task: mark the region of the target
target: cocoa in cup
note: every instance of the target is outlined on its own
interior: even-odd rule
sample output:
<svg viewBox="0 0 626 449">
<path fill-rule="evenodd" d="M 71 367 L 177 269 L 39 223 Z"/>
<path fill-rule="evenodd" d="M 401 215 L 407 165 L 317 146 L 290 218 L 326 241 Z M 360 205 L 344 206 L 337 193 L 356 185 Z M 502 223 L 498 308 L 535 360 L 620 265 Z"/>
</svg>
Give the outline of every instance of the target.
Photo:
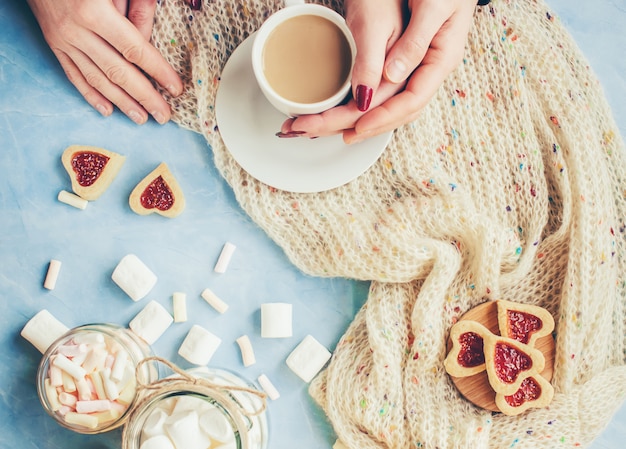
<svg viewBox="0 0 626 449">
<path fill-rule="evenodd" d="M 270 103 L 280 111 L 289 116 L 319 113 L 340 103 L 350 93 L 350 81 L 356 46 L 343 17 L 327 7 L 315 4 L 300 4 L 286 7 L 271 16 L 261 27 L 255 37 L 252 53 L 252 63 L 255 76 L 262 91 Z"/>
</svg>

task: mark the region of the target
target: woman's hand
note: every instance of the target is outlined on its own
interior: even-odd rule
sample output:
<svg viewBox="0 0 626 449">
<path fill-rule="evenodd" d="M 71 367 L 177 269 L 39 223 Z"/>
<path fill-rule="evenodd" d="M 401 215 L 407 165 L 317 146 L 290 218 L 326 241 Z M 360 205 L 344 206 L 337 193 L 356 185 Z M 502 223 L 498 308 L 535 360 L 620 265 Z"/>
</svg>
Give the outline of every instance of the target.
<svg viewBox="0 0 626 449">
<path fill-rule="evenodd" d="M 444 80 L 462 60 L 466 40 L 477 0 L 388 0 L 383 8 L 379 0 L 346 0 L 346 20 L 354 36 L 358 51 L 352 76 L 353 98 L 348 103 L 317 115 L 304 116 L 287 120 L 281 130 L 283 136 L 320 136 L 342 133 L 345 143 L 353 143 L 397 128 L 415 119 L 433 96 Z"/>
<path fill-rule="evenodd" d="M 157 122 L 162 124 L 168 121 L 171 115 L 169 105 L 154 87 L 146 75 L 151 77 L 175 96 L 182 92 L 183 86 L 180 77 L 149 41 L 153 23 L 156 0 L 27 0 L 42 30 L 44 37 L 62 66 L 68 78 L 90 105 L 105 116 L 111 115 L 114 104 L 135 122 L 140 124 L 146 122 L 150 113 Z"/>
</svg>

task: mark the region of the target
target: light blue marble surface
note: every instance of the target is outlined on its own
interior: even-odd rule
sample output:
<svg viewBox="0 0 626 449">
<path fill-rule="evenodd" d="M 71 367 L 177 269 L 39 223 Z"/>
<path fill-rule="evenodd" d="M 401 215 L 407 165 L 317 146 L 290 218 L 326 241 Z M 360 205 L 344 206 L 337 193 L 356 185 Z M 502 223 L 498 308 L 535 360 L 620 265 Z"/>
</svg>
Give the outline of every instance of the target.
<svg viewBox="0 0 626 449">
<path fill-rule="evenodd" d="M 280 390 L 282 398 L 270 404 L 271 449 L 291 448 L 314 449 L 330 448 L 335 438 L 321 411 L 310 400 L 305 385 L 284 364 L 285 357 L 307 333 L 332 349 L 366 297 L 368 284 L 339 279 L 317 279 L 305 276 L 291 265 L 281 250 L 240 210 L 230 189 L 213 166 L 211 152 L 202 137 L 169 124 L 162 127 L 152 123 L 138 128 L 119 113 L 105 120 L 92 110 L 71 86 L 40 35 L 38 28 L 22 0 L 0 3 L 0 231 L 0 405 L 0 448 L 80 448 L 89 449 L 119 448 L 120 431 L 96 436 L 85 436 L 66 431 L 51 420 L 39 405 L 33 382 L 40 354 L 18 335 L 26 320 L 44 307 L 70 327 L 90 322 L 112 322 L 125 325 L 147 302 L 133 303 L 109 278 L 117 262 L 128 253 L 136 253 L 160 278 L 150 297 L 169 307 L 172 291 L 186 291 L 191 321 L 173 325 L 154 346 L 155 353 L 188 367 L 176 352 L 190 326 L 197 322 L 220 336 L 224 341 L 212 360 L 213 365 L 234 369 L 252 380 L 265 372 Z M 626 42 L 626 0 L 582 2 L 555 0 L 550 3 L 582 47 L 603 84 L 621 130 L 626 136 L 626 59 L 622 58 Z M 64 148 L 75 143 L 96 145 L 126 154 L 127 161 L 111 188 L 83 212 L 59 203 L 55 194 L 71 186 L 58 157 Z M 161 161 L 167 162 L 180 182 L 187 198 L 187 211 L 172 221 L 155 216 L 141 217 L 131 212 L 126 202 L 134 185 Z M 261 340 L 259 329 L 259 304 L 274 301 L 294 303 L 294 338 L 282 340 Z M 626 443 L 626 409 L 624 405 L 592 447 L 596 449 L 622 449 Z M 245 333 L 251 336 L 259 363 L 243 369 L 234 339 Z M 225 240 L 238 246 L 228 271 L 221 276 L 211 272 Z M 219 315 L 198 296 L 208 286 L 232 306 L 225 315 Z M 48 263 L 54 257 L 64 262 L 55 291 L 45 291 L 42 286 Z"/>
</svg>

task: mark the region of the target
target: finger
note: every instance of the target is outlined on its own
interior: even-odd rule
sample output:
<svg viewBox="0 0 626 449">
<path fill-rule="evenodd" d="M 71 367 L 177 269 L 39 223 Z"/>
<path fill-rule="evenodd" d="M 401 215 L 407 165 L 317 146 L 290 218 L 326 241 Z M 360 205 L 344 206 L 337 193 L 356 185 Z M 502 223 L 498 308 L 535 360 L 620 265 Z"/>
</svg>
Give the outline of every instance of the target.
<svg viewBox="0 0 626 449">
<path fill-rule="evenodd" d="M 299 132 L 301 136 L 312 137 L 319 137 L 337 134 L 343 131 L 344 129 L 353 127 L 357 119 L 364 113 L 359 111 L 354 100 L 348 104 L 330 109 L 320 114 L 310 115 L 306 115 L 295 118 L 290 124 L 289 131 L 293 134 Z"/>
<path fill-rule="evenodd" d="M 352 140 L 361 140 L 399 127 L 415 119 L 440 87 L 443 79 L 448 75 L 449 69 L 447 65 L 426 61 L 417 68 L 409 80 L 405 90 L 396 95 L 378 107 L 370 111 L 357 122 L 354 128 L 355 135 Z"/>
<path fill-rule="evenodd" d="M 432 40 L 443 24 L 450 16 L 451 12 L 448 12 L 440 2 L 432 2 L 427 5 L 413 11 L 407 29 L 389 51 L 384 68 L 384 75 L 387 80 L 393 83 L 398 83 L 406 80 L 417 66 L 421 63 L 429 48 Z"/>
<path fill-rule="evenodd" d="M 154 20 L 154 16 L 156 8 L 156 0 L 129 0 L 127 18 L 132 22 L 144 38 L 150 42 Z"/>
<path fill-rule="evenodd" d="M 54 52 L 62 67 L 68 79 L 91 106 L 104 116 L 108 116 L 112 114 L 113 110 L 113 104 L 104 96 L 89 84 L 77 66 L 67 54 L 59 51 Z"/>
<path fill-rule="evenodd" d="M 183 88 L 182 81 L 176 72 L 163 57 L 155 47 L 148 42 L 134 25 L 124 17 L 120 17 L 115 10 L 111 9 L 103 13 L 101 18 L 98 22 L 93 24 L 93 28 L 103 39 L 111 44 L 126 60 L 135 65 L 152 77 L 155 81 L 168 90 L 172 95 L 176 96 L 180 94 Z"/>
<path fill-rule="evenodd" d="M 353 96 L 360 111 L 365 111 L 369 109 L 374 92 L 378 88 L 382 75 L 386 51 L 386 47 L 389 36 L 380 33 L 385 31 L 378 25 L 364 19 L 372 17 L 362 12 L 347 15 L 346 21 L 353 35 L 358 50 L 355 59 L 352 75 Z"/>
<path fill-rule="evenodd" d="M 88 84 L 114 104 L 126 115 L 137 124 L 144 124 L 147 120 L 147 111 L 131 95 L 117 84 L 111 81 L 95 61 L 90 58 L 80 50 L 76 49 L 68 55 L 72 60 Z M 118 58 L 122 62 L 122 58 L 109 47 L 103 43 L 102 49 L 98 50 L 107 57 L 106 52 L 112 53 L 108 57 Z M 130 68 L 136 70 L 132 65 Z"/>
<path fill-rule="evenodd" d="M 126 16 L 128 8 L 128 0 L 113 0 L 113 3 L 116 9 L 122 16 Z"/>
<path fill-rule="evenodd" d="M 146 122 L 145 111 L 152 115 L 158 123 L 163 124 L 170 120 L 171 112 L 168 104 L 161 94 L 157 91 L 147 77 L 135 66 L 121 56 L 114 48 L 97 36 L 85 34 L 85 38 L 76 40 L 82 44 L 79 50 L 86 55 L 93 55 L 89 59 L 100 69 L 96 72 L 87 62 L 81 59 L 83 65 L 80 69 L 91 85 L 101 92 L 137 123 Z M 134 105 L 129 101 L 129 97 L 134 99 Z M 106 80 L 102 79 L 101 74 L 106 76 Z M 142 108 L 136 107 L 137 102 Z"/>
</svg>

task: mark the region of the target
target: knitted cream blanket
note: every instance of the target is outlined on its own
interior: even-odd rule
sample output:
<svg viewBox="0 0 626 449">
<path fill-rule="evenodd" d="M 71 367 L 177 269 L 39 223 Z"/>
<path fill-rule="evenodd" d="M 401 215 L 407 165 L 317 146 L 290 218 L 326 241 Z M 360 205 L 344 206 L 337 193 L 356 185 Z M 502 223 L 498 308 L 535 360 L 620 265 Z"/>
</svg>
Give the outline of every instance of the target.
<svg viewBox="0 0 626 449">
<path fill-rule="evenodd" d="M 215 164 L 233 189 L 240 204 L 302 271 L 315 276 L 337 276 L 372 281 L 368 300 L 338 344 L 329 367 L 312 383 L 311 394 L 323 407 L 341 440 L 351 449 L 382 448 L 530 448 L 585 447 L 599 434 L 626 396 L 626 258 L 625 245 L 626 189 L 626 151 L 599 84 L 576 45 L 542 0 L 495 0 L 489 7 L 477 8 L 462 65 L 448 78 L 418 120 L 397 130 L 380 159 L 363 175 L 344 186 L 323 193 L 297 194 L 276 190 L 253 179 L 236 164 L 219 137 L 213 108 L 220 72 L 232 51 L 283 3 L 276 0 L 205 0 L 201 11 L 191 11 L 182 0 L 160 0 L 153 42 L 185 78 L 187 89 L 183 97 L 171 100 L 175 122 L 204 135 L 212 146 Z M 503 299 L 545 306 L 556 319 L 555 397 L 550 407 L 511 418 L 476 408 L 461 397 L 443 369 L 447 334 L 452 324 L 467 310 L 488 299 Z M 340 10 L 340 0 L 328 2 Z"/>
</svg>

